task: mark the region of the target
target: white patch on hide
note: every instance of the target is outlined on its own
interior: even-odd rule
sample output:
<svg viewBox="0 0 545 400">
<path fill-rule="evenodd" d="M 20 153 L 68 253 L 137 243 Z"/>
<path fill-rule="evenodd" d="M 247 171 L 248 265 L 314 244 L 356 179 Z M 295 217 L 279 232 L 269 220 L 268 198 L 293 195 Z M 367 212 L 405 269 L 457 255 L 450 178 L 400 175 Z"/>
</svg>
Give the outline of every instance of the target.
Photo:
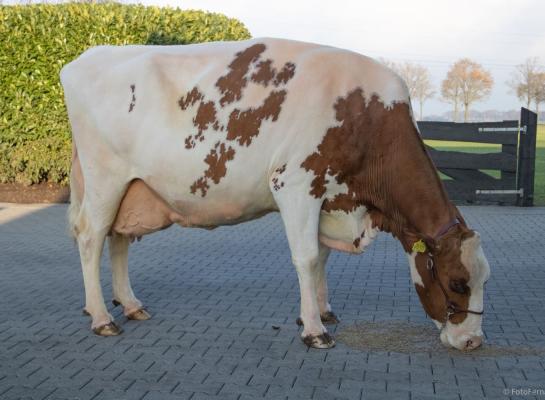
<svg viewBox="0 0 545 400">
<path fill-rule="evenodd" d="M 416 258 L 417 252 L 413 252 L 410 254 L 407 253 L 410 267 L 410 273 L 412 281 L 415 285 L 419 285 L 424 288 L 424 284 L 422 278 L 419 273 L 416 267 Z"/>
<path fill-rule="evenodd" d="M 480 244 L 480 236 L 476 232 L 475 235 L 463 241 L 461 245 L 461 261 L 468 270 L 470 277 L 468 282 L 471 292 L 468 309 L 474 311 L 482 311 L 484 306 L 483 302 L 484 294 L 484 284 L 490 275 L 490 267 Z M 467 316 L 462 323 L 458 324 L 447 322 L 441 334 L 441 340 L 459 349 L 463 349 L 467 340 L 475 336 L 482 337 L 482 315 L 468 313 Z"/>
<path fill-rule="evenodd" d="M 444 325 L 444 324 L 434 319 L 432 319 L 433 322 L 439 330 L 443 330 L 442 329 Z"/>
</svg>

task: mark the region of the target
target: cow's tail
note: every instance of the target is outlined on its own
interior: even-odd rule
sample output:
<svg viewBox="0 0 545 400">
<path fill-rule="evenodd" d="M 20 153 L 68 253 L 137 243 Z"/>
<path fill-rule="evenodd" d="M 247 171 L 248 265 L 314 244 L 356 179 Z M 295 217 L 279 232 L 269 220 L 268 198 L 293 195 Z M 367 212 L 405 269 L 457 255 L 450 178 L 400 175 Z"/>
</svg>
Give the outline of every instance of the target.
<svg viewBox="0 0 545 400">
<path fill-rule="evenodd" d="M 77 239 L 77 235 L 76 222 L 80 212 L 81 202 L 77 195 L 73 189 L 70 194 L 70 204 L 68 210 L 68 226 L 70 235 L 71 235 L 75 241 Z"/>
<path fill-rule="evenodd" d="M 77 223 L 80 216 L 82 198 L 82 183 L 81 168 L 75 143 L 73 140 L 72 149 L 72 166 L 70 176 L 70 202 L 67 214 L 68 222 L 68 227 L 70 235 L 76 240 L 78 235 Z"/>
</svg>

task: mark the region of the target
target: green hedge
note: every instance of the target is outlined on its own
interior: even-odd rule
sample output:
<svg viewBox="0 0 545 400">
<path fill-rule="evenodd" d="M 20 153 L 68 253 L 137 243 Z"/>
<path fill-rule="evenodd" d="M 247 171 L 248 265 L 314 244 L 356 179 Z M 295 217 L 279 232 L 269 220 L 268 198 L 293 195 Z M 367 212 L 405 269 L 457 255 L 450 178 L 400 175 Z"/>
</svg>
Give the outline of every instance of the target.
<svg viewBox="0 0 545 400">
<path fill-rule="evenodd" d="M 59 70 L 89 47 L 102 44 L 122 45 L 127 44 L 180 44 L 224 40 L 239 40 L 249 38 L 250 34 L 243 24 L 220 14 L 136 5 L 124 5 L 116 3 L 96 4 L 69 3 L 60 5 L 48 5 L 0 6 L 0 182 L 24 182 L 29 184 L 47 181 L 52 182 L 67 183 L 69 174 L 70 132 L 59 77 Z"/>
</svg>

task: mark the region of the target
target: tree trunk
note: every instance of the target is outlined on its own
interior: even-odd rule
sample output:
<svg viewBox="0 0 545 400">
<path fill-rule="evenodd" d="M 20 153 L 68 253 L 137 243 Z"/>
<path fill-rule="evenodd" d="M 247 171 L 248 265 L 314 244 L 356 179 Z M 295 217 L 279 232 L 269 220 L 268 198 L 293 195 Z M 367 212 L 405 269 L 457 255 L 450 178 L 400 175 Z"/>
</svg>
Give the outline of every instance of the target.
<svg viewBox="0 0 545 400">
<path fill-rule="evenodd" d="M 419 120 L 422 121 L 423 115 L 423 101 L 421 100 L 419 101 L 420 109 L 420 113 Z"/>
<path fill-rule="evenodd" d="M 458 103 L 456 100 L 454 103 L 453 121 L 453 122 L 457 122 L 458 116 Z"/>
<path fill-rule="evenodd" d="M 464 122 L 467 122 L 468 118 L 469 110 L 469 105 L 468 103 L 464 103 Z"/>
</svg>

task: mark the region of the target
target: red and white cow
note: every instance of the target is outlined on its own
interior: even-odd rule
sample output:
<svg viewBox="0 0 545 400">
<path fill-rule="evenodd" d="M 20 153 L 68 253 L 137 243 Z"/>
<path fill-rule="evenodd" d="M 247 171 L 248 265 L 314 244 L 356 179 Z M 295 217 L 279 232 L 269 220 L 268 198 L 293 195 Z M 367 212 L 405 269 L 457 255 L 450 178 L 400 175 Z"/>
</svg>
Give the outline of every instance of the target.
<svg viewBox="0 0 545 400">
<path fill-rule="evenodd" d="M 92 316 L 92 330 L 101 336 L 121 333 L 105 306 L 99 279 L 99 262 L 105 239 L 109 239 L 113 276 L 113 296 L 130 319 L 146 319 L 150 317 L 132 291 L 128 276 L 127 255 L 130 240 L 175 224 L 187 227 L 212 227 L 251 220 L 272 211 L 280 211 L 300 283 L 302 336 L 307 345 L 324 349 L 335 345 L 323 324 L 338 322 L 329 305 L 325 266 L 330 249 L 361 253 L 381 230 L 392 233 L 400 241 L 408 255 L 412 277 L 423 306 L 441 330 L 442 341 L 462 350 L 476 348 L 482 340 L 483 285 L 490 273 L 476 233 L 468 229 L 457 209 L 450 203 L 420 137 L 412 115 L 407 87 L 395 73 L 370 58 L 345 50 L 313 44 L 274 39 L 255 39 L 241 42 L 225 42 L 179 46 L 107 46 L 92 48 L 62 69 L 61 77 L 74 139 L 69 222 L 79 245 L 86 296 L 86 312 Z"/>
</svg>

